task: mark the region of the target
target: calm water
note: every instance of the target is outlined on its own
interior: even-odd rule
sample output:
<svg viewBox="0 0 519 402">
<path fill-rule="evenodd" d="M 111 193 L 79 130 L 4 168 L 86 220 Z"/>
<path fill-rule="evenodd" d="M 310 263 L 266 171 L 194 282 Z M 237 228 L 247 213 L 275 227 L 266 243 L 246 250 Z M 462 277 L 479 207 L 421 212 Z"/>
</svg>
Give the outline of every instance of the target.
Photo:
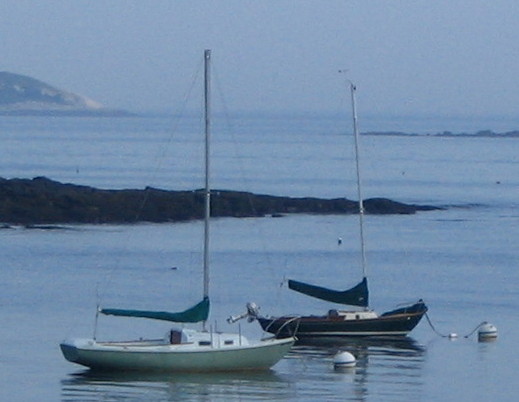
<svg viewBox="0 0 519 402">
<path fill-rule="evenodd" d="M 347 343 L 339 348 L 354 353 L 360 361 L 354 371 L 334 372 L 331 360 L 339 347 L 296 349 L 270 372 L 257 374 L 195 375 L 94 375 L 63 360 L 57 344 L 66 337 L 93 335 L 95 306 L 176 309 L 190 304 L 201 293 L 201 222 L 170 225 L 74 226 L 53 230 L 1 229 L 0 342 L 0 400 L 30 401 L 307 400 L 399 401 L 436 400 L 514 400 L 519 390 L 516 379 L 518 364 L 519 250 L 519 140 L 513 139 L 365 137 L 362 141 L 364 189 L 366 196 L 385 196 L 401 201 L 450 206 L 446 210 L 407 216 L 367 216 L 366 231 L 372 307 L 381 312 L 423 297 L 430 307 L 430 319 L 441 334 L 459 333 L 455 342 L 438 336 L 425 320 L 414 330 L 408 343 Z M 48 176 L 52 179 L 109 188 L 154 186 L 173 189 L 201 187 L 201 143 L 196 121 L 178 123 L 162 118 L 134 119 L 12 119 L 0 121 L 0 176 L 7 177 Z M 222 330 L 238 330 L 224 321 L 228 315 L 243 312 L 246 301 L 255 301 L 266 314 L 297 313 L 323 313 L 330 305 L 288 291 L 282 280 L 289 277 L 338 288 L 352 285 L 360 276 L 356 217 L 328 216 L 289 216 L 279 219 L 218 219 L 212 224 L 212 320 Z M 219 136 L 214 129 L 214 187 L 287 195 L 345 196 L 355 198 L 352 145 L 346 122 L 311 119 L 243 119 L 235 122 L 230 134 Z M 100 339 L 163 335 L 169 326 L 164 323 L 101 317 L 96 333 Z M 474 335 L 464 339 L 483 319 L 494 323 L 500 332 L 496 343 L 479 343 Z M 258 324 L 242 322 L 241 330 L 252 338 L 262 336 Z M 422 132 L 457 131 L 459 127 L 443 127 L 422 125 Z M 461 127 L 462 122 L 459 131 L 473 131 L 496 126 Z M 339 248 L 336 238 L 345 240 Z"/>
</svg>

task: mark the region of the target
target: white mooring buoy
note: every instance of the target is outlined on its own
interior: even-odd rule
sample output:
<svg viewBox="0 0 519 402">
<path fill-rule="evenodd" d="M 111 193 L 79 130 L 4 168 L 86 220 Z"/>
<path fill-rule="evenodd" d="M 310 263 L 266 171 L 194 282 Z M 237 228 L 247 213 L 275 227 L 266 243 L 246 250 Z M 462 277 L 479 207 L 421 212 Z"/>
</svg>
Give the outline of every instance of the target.
<svg viewBox="0 0 519 402">
<path fill-rule="evenodd" d="M 336 354 L 333 361 L 335 370 L 336 369 L 349 368 L 355 367 L 357 361 L 356 360 L 354 356 L 350 353 L 346 351 L 344 351 Z"/>
<path fill-rule="evenodd" d="M 480 342 L 491 341 L 496 339 L 497 337 L 497 333 L 498 333 L 497 329 L 493 324 L 486 322 L 485 322 L 479 327 L 478 334 L 478 339 Z"/>
</svg>

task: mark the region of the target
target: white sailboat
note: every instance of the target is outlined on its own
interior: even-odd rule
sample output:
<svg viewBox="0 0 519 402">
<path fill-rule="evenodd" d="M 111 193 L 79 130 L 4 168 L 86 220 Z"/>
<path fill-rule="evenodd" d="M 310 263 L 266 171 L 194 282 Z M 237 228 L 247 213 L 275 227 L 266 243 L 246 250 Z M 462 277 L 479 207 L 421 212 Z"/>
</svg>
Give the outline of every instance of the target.
<svg viewBox="0 0 519 402">
<path fill-rule="evenodd" d="M 277 340 L 273 337 L 252 342 L 241 334 L 207 331 L 204 327 L 209 314 L 209 231 L 210 209 L 209 153 L 210 137 L 210 50 L 206 50 L 204 54 L 205 70 L 204 95 L 205 99 L 205 201 L 204 234 L 204 275 L 203 300 L 187 310 L 177 313 L 135 310 L 109 309 L 100 309 L 99 313 L 118 316 L 148 318 L 183 323 L 204 322 L 202 330 L 179 328 L 171 329 L 162 339 L 129 341 L 99 341 L 94 338 L 66 340 L 60 344 L 63 355 L 68 361 L 94 369 L 101 370 L 127 371 L 131 370 L 146 371 L 197 372 L 251 370 L 268 369 L 278 362 L 289 350 L 296 340 L 292 337 Z"/>
</svg>

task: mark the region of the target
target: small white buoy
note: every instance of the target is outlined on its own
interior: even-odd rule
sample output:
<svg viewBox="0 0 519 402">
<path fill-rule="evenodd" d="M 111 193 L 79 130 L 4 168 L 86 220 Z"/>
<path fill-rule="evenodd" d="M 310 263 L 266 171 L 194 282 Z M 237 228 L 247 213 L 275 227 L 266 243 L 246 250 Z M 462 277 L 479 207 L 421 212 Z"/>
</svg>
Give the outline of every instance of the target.
<svg viewBox="0 0 519 402">
<path fill-rule="evenodd" d="M 457 339 L 458 337 L 457 333 L 451 333 L 448 335 L 449 339 Z"/>
<path fill-rule="evenodd" d="M 336 369 L 347 368 L 351 368 L 355 366 L 357 361 L 356 361 L 355 357 L 351 353 L 344 351 L 336 354 L 334 358 L 334 368 Z"/>
<path fill-rule="evenodd" d="M 494 325 L 487 322 L 484 322 L 480 327 L 478 333 L 478 339 L 480 342 L 489 341 L 495 340 L 497 337 L 497 333 L 498 333 L 497 329 Z"/>
</svg>

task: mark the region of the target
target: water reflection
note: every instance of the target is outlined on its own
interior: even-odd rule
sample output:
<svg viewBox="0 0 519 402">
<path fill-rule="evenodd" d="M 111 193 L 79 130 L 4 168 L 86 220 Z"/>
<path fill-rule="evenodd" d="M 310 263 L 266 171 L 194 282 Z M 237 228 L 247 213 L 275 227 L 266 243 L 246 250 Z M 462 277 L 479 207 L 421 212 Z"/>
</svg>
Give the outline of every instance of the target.
<svg viewBox="0 0 519 402">
<path fill-rule="evenodd" d="M 63 401 L 138 400 L 158 401 L 167 400 L 186 400 L 209 401 L 217 399 L 233 399 L 241 395 L 247 395 L 249 399 L 275 399 L 280 395 L 290 394 L 290 383 L 272 371 L 260 372 L 225 373 L 205 373 L 193 374 L 161 373 L 154 374 L 142 373 L 112 373 L 87 370 L 72 375 L 61 381 Z"/>
<path fill-rule="evenodd" d="M 422 373 L 425 361 L 425 348 L 410 337 L 399 338 L 360 339 L 352 338 L 343 340 L 327 346 L 323 339 L 310 345 L 301 345 L 293 348 L 288 357 L 302 362 L 309 372 L 315 365 L 315 361 L 319 360 L 326 363 L 329 375 L 327 381 L 343 385 L 336 388 L 339 393 L 341 388 L 348 387 L 348 395 L 337 393 L 333 399 L 362 401 L 376 397 L 382 400 L 418 400 L 423 387 Z M 357 360 L 357 364 L 354 368 L 338 370 L 333 370 L 333 359 L 336 354 L 343 351 L 347 351 L 353 354 Z"/>
<path fill-rule="evenodd" d="M 333 337 L 321 337 L 303 342 L 299 341 L 298 345 L 305 347 L 322 346 L 331 350 L 337 349 L 346 350 L 350 348 L 358 348 L 362 349 L 371 348 L 384 348 L 384 349 L 397 351 L 422 352 L 425 350 L 423 346 L 418 343 L 414 338 L 407 336 L 383 336 L 379 337 L 362 338 L 354 337 L 345 337 L 341 338 Z"/>
</svg>

